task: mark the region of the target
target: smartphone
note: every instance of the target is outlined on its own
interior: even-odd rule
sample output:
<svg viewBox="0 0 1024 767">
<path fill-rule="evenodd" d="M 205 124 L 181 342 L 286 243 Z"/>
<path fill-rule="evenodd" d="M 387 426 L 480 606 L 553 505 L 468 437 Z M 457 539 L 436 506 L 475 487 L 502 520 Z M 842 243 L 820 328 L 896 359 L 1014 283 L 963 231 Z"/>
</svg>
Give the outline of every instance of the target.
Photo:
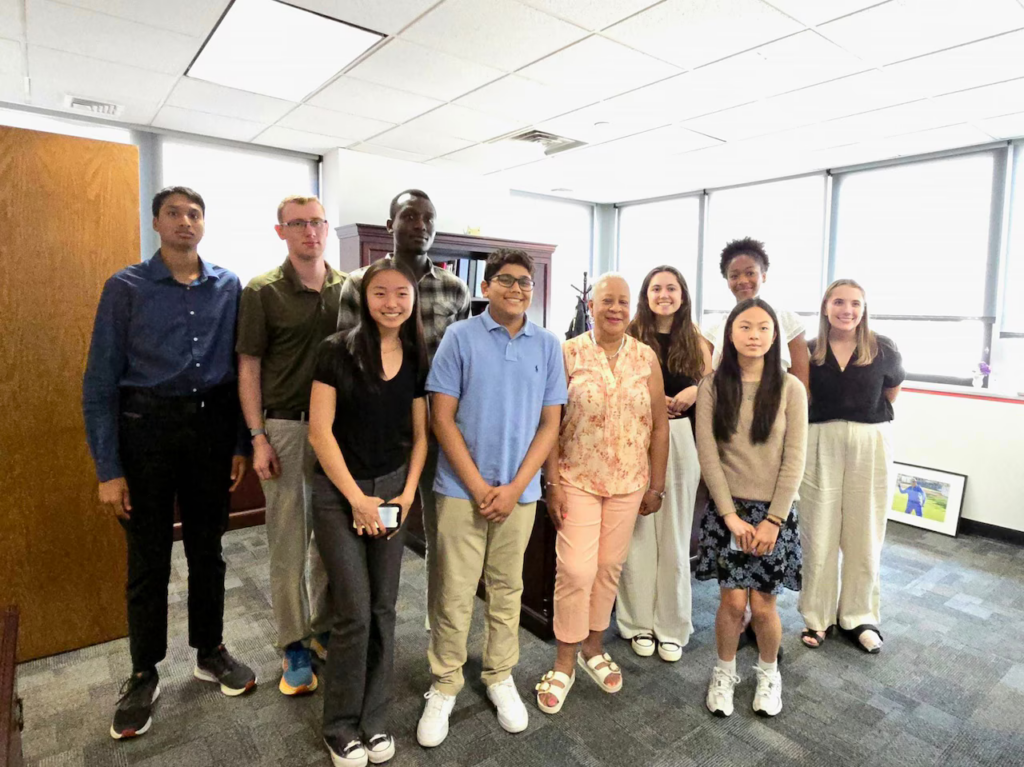
<svg viewBox="0 0 1024 767">
<path fill-rule="evenodd" d="M 730 538 L 729 549 L 736 551 L 743 551 L 742 547 L 740 546 L 736 537 L 735 533 L 730 533 Z"/>
<path fill-rule="evenodd" d="M 382 522 L 389 533 L 397 530 L 400 524 L 401 506 L 397 504 L 384 503 L 377 508 Z"/>
</svg>

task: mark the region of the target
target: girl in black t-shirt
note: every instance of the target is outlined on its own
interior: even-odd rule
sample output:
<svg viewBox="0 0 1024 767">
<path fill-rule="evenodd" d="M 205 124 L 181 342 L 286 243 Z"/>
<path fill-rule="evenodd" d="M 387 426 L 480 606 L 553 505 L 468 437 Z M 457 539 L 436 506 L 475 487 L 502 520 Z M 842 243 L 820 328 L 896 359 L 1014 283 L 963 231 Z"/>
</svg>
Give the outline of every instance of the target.
<svg viewBox="0 0 1024 767">
<path fill-rule="evenodd" d="M 314 532 L 330 585 L 334 614 L 325 678 L 323 733 L 335 766 L 385 762 L 395 754 L 394 738 L 385 731 L 392 673 L 397 598 L 406 519 L 427 454 L 427 409 L 424 386 L 427 368 L 415 279 L 405 266 L 389 258 L 367 268 L 360 289 L 360 322 L 354 329 L 328 337 L 319 347 L 311 397 L 309 438 L 318 459 L 313 490 Z M 378 507 L 386 503 L 401 507 L 396 526 L 387 528 Z"/>
<path fill-rule="evenodd" d="M 834 624 L 865 652 L 878 653 L 882 645 L 879 608 L 879 570 L 891 484 L 892 454 L 890 431 L 894 402 L 904 377 L 900 354 L 892 341 L 869 330 L 867 303 L 863 289 L 854 280 L 844 279 L 830 284 L 821 304 L 818 338 L 810 343 L 810 385 L 809 426 L 806 468 L 800 492 L 801 535 L 803 550 L 803 586 L 798 605 L 806 626 L 801 638 L 807 647 L 819 648 Z M 840 581 L 840 551 L 843 557 Z"/>
<path fill-rule="evenodd" d="M 692 418 L 699 380 L 711 370 L 711 350 L 692 320 L 690 297 L 685 279 L 678 270 L 668 265 L 655 267 L 645 278 L 640 291 L 636 315 L 626 331 L 655 350 L 661 364 L 670 423 L 670 448 L 663 506 L 657 514 L 638 517 L 621 577 L 616 614 L 620 636 L 631 640 L 632 651 L 645 658 L 656 651 L 663 660 L 671 662 L 679 660 L 692 632 L 689 552 L 693 512 L 700 475 Z"/>
</svg>

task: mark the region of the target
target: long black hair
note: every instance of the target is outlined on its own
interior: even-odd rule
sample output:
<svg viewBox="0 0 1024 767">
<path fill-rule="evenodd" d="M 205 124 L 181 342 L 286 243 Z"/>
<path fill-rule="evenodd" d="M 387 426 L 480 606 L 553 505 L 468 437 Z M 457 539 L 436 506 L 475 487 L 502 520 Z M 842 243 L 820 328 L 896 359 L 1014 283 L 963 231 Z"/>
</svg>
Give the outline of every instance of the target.
<svg viewBox="0 0 1024 767">
<path fill-rule="evenodd" d="M 713 432 L 717 441 L 729 442 L 737 429 L 742 396 L 742 382 L 737 350 L 732 340 L 732 330 L 734 322 L 739 315 L 751 308 L 760 308 L 766 312 L 773 322 L 775 335 L 771 345 L 764 357 L 764 366 L 754 403 L 754 411 L 750 433 L 751 442 L 755 444 L 767 442 L 779 410 L 786 375 L 782 368 L 780 330 L 777 317 L 771 306 L 762 299 L 755 297 L 739 301 L 730 314 L 725 325 L 721 362 L 714 375 L 716 402 L 713 420 Z"/>
<path fill-rule="evenodd" d="M 377 390 L 383 381 L 384 373 L 381 357 L 381 340 L 378 325 L 369 313 L 368 292 L 375 277 L 385 271 L 397 271 L 410 283 L 413 293 L 414 303 L 411 317 L 403 323 L 399 331 L 399 338 L 405 354 L 411 354 L 418 365 L 418 378 L 425 378 L 428 366 L 420 310 L 420 299 L 417 281 L 408 267 L 392 258 L 385 258 L 374 263 L 364 271 L 360 287 L 360 322 L 344 335 L 345 346 L 354 363 L 352 380 L 344 380 L 343 384 L 349 386 L 359 384 Z"/>
</svg>

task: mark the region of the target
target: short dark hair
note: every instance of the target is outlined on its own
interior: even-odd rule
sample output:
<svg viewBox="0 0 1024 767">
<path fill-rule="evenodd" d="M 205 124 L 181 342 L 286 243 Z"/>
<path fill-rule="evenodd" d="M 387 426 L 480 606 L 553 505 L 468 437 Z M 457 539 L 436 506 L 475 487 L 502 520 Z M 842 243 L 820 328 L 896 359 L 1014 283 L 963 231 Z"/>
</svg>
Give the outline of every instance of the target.
<svg viewBox="0 0 1024 767">
<path fill-rule="evenodd" d="M 158 217 L 163 204 L 167 198 L 173 195 L 182 195 L 192 202 L 199 206 L 205 216 L 206 209 L 204 200 L 200 194 L 191 188 L 183 186 L 171 186 L 160 190 L 154 197 L 152 201 L 152 213 L 154 218 Z"/>
<path fill-rule="evenodd" d="M 532 278 L 534 271 L 534 262 L 531 256 L 525 251 L 518 249 L 500 248 L 491 253 L 487 258 L 484 273 L 484 281 L 489 282 L 505 265 L 512 264 L 521 265 L 527 269 Z"/>
<path fill-rule="evenodd" d="M 407 195 L 416 198 L 422 199 L 431 202 L 430 198 L 424 191 L 417 189 L 406 189 L 395 196 L 390 203 L 389 215 L 389 219 L 394 220 L 400 209 L 399 202 L 402 197 Z"/>
<path fill-rule="evenodd" d="M 743 255 L 749 256 L 760 263 L 762 272 L 766 272 L 771 264 L 765 249 L 764 243 L 750 237 L 746 237 L 731 241 L 726 245 L 721 254 L 720 265 L 720 270 L 723 277 L 727 276 L 728 266 L 734 258 Z"/>
</svg>

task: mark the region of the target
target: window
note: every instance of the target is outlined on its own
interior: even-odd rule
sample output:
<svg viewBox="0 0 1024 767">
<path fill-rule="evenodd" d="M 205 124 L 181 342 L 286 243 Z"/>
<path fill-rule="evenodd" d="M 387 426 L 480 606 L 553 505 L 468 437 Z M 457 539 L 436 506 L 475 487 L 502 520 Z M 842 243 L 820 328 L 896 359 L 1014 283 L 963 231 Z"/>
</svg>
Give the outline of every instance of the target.
<svg viewBox="0 0 1024 767">
<path fill-rule="evenodd" d="M 557 245 L 552 258 L 549 292 L 550 300 L 547 327 L 561 339 L 575 313 L 577 294 L 572 285 L 582 288 L 583 273 L 588 272 L 588 283 L 593 281 L 592 256 L 593 230 L 593 204 L 555 199 L 514 192 L 510 195 L 511 210 L 517 236 L 524 240 Z"/>
<path fill-rule="evenodd" d="M 688 284 L 691 300 L 695 305 L 698 286 L 697 277 L 700 225 L 700 196 L 692 196 L 661 201 L 628 205 L 620 208 L 618 214 L 618 270 L 625 276 L 630 288 L 634 314 L 643 280 L 652 268 L 665 264 L 673 266 L 683 274 Z"/>
<path fill-rule="evenodd" d="M 904 357 L 908 374 L 917 380 L 969 384 L 980 361 L 988 361 L 992 319 L 985 310 L 991 231 L 999 231 L 991 222 L 995 153 L 990 151 L 848 173 L 836 177 L 836 209 L 833 214 L 835 277 L 854 279 L 864 286 L 875 329 L 893 338 Z"/>
<path fill-rule="evenodd" d="M 1003 304 L 1003 315 L 1001 327 L 1004 334 L 1024 334 L 1024 142 L 1019 142 L 1014 147 L 1015 160 L 1013 174 L 1012 198 L 1008 207 L 1010 212 L 1008 254 Z"/>
<path fill-rule="evenodd" d="M 708 227 L 705 239 L 703 306 L 705 314 L 729 311 L 736 302 L 720 272 L 720 253 L 727 242 L 749 236 L 763 242 L 770 261 L 770 266 L 762 297 L 780 308 L 795 312 L 818 312 L 822 293 L 823 238 L 826 204 L 826 180 L 824 174 L 711 192 L 708 201 Z"/>
<path fill-rule="evenodd" d="M 165 138 L 162 142 L 162 186 L 183 185 L 193 188 L 203 196 L 207 207 L 205 236 L 199 248 L 200 254 L 211 262 L 236 273 L 243 283 L 283 262 L 288 251 L 274 230 L 277 206 L 282 198 L 292 194 L 315 195 L 318 189 L 318 165 L 315 161 L 291 155 Z M 327 258 L 337 265 L 338 250 L 329 243 Z"/>
</svg>

